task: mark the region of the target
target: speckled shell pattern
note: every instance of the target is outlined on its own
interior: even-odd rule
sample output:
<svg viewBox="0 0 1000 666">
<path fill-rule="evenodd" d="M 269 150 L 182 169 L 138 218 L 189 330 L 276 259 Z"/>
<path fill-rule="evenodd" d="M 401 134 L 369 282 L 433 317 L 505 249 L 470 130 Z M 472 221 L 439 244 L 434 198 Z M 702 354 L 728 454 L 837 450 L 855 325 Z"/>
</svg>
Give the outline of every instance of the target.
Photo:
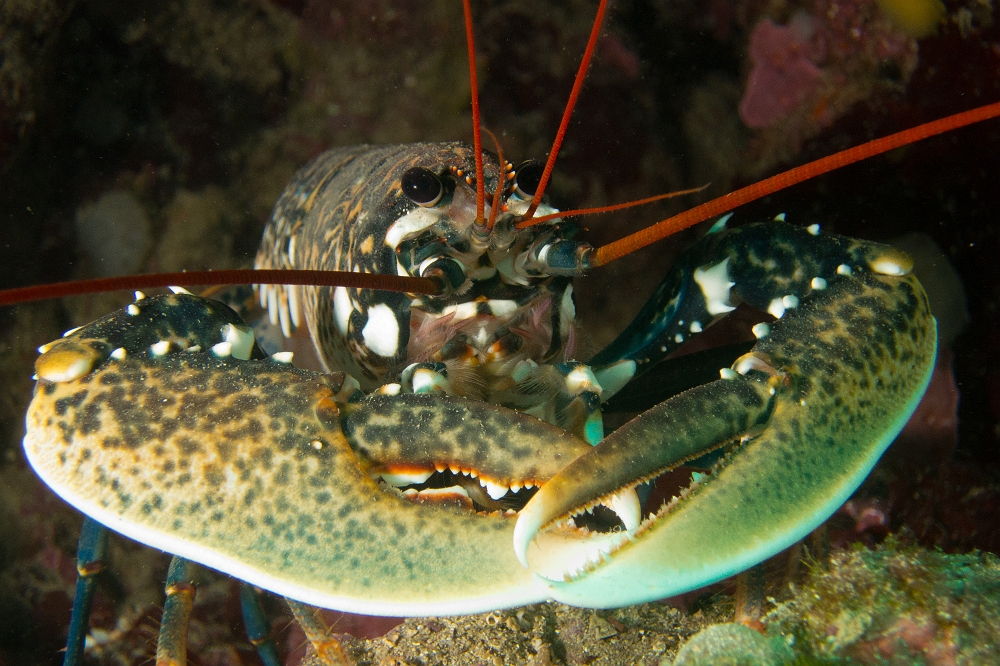
<svg viewBox="0 0 1000 666">
<path fill-rule="evenodd" d="M 302 168 L 281 196 L 266 227 L 255 264 L 257 268 L 334 270 L 397 275 L 397 262 L 393 249 L 385 244 L 386 231 L 398 219 L 416 207 L 400 190 L 400 178 L 408 169 L 418 166 L 443 175 L 453 166 L 468 174 L 475 174 L 474 148 L 461 142 L 377 146 L 365 145 L 337 148 L 324 153 Z M 398 373 L 406 363 L 410 324 L 410 295 L 358 289 L 348 290 L 353 309 L 346 334 L 340 333 L 334 321 L 334 290 L 329 287 L 303 287 L 298 290 L 298 302 L 326 370 L 343 370 L 357 378 L 364 388 L 372 388 Z M 365 346 L 361 333 L 368 320 L 369 309 L 377 304 L 389 305 L 397 321 L 399 331 L 395 355 L 381 356 Z M 500 177 L 497 157 L 484 153 L 486 192 L 492 191 Z"/>
</svg>

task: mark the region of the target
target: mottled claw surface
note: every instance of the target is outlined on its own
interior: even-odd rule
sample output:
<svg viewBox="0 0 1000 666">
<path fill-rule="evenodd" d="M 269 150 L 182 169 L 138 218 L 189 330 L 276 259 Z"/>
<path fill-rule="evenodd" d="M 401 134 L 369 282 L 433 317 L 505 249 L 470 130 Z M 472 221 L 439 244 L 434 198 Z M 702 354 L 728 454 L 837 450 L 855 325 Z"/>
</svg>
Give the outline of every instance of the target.
<svg viewBox="0 0 1000 666">
<path fill-rule="evenodd" d="M 316 605 L 369 614 L 410 615 L 462 614 L 534 602 L 545 597 L 545 588 L 517 562 L 511 547 L 514 519 L 503 512 L 480 513 L 434 504 L 414 504 L 372 478 L 380 471 L 418 471 L 450 466 L 508 486 L 540 483 L 590 446 L 558 429 L 518 413 L 475 402 L 428 395 L 377 396 L 344 406 L 344 376 L 309 372 L 269 360 L 243 360 L 189 348 L 209 349 L 219 342 L 235 316 L 226 308 L 191 296 L 177 295 L 140 301 L 125 309 L 47 346 L 37 365 L 40 379 L 27 415 L 25 450 L 33 467 L 50 487 L 72 505 L 112 529 L 147 544 L 208 565 L 275 592 Z M 48 372 L 67 366 L 78 370 L 47 380 Z M 138 334 L 154 310 L 157 329 Z M 176 353 L 152 351 L 164 339 Z"/>
<path fill-rule="evenodd" d="M 551 597 L 573 605 L 611 607 L 653 600 L 697 588 L 737 573 L 786 548 L 822 523 L 858 486 L 913 412 L 929 381 L 936 355 L 936 325 L 922 287 L 891 248 L 829 236 L 810 241 L 805 232 L 782 225 L 780 240 L 793 239 L 816 272 L 801 272 L 802 262 L 781 262 L 781 248 L 762 251 L 750 229 L 740 244 L 746 256 L 737 256 L 724 247 L 721 258 L 732 266 L 748 261 L 763 266 L 784 267 L 790 279 L 772 280 L 782 291 L 743 292 L 741 296 L 763 310 L 783 294 L 796 296 L 795 305 L 767 329 L 758 329 L 760 341 L 719 380 L 675 396 L 629 423 L 559 473 L 537 493 L 519 515 L 514 542 L 520 558 L 534 569 L 545 569 Z M 590 548 L 532 541 L 539 535 L 570 530 L 565 521 L 591 503 L 721 447 L 728 447 L 722 462 L 679 497 L 649 515 L 638 529 L 599 538 Z M 561 575 L 551 575 L 553 563 L 564 562 Z M 721 280 L 739 290 L 739 278 Z M 827 251 L 830 261 L 815 263 Z"/>
</svg>

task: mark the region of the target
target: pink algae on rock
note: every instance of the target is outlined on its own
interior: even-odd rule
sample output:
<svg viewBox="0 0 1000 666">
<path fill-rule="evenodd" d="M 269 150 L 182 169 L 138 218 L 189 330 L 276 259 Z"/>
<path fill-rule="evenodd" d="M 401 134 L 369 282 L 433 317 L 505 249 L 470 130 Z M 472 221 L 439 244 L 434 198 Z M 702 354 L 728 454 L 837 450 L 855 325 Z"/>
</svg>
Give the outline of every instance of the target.
<svg viewBox="0 0 1000 666">
<path fill-rule="evenodd" d="M 807 141 L 848 113 L 859 101 L 874 106 L 886 103 L 905 91 L 918 62 L 918 41 L 903 32 L 879 10 L 877 0 L 803 0 L 781 8 L 771 8 L 752 23 L 747 48 L 748 72 L 739 111 L 742 122 L 755 131 L 744 171 L 749 175 L 761 175 L 780 162 L 792 159 Z"/>
<path fill-rule="evenodd" d="M 815 50 L 810 43 L 812 30 L 810 18 L 798 14 L 788 26 L 780 26 L 765 18 L 756 25 L 750 39 L 750 56 L 754 64 L 747 83 L 747 87 L 739 107 L 740 116 L 747 126 L 756 129 L 770 126 L 788 116 L 818 89 L 823 74 L 810 57 L 815 57 Z"/>
</svg>

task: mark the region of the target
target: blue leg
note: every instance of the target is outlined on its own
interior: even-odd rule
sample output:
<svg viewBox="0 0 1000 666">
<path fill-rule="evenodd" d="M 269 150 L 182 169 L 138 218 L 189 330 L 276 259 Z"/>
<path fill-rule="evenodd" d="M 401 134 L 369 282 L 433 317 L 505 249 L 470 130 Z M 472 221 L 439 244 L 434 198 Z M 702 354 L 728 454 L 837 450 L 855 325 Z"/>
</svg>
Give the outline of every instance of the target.
<svg viewBox="0 0 1000 666">
<path fill-rule="evenodd" d="M 187 632 L 195 595 L 194 585 L 190 581 L 189 562 L 174 555 L 169 566 L 165 589 L 166 595 L 157 646 L 156 659 L 157 666 L 186 666 L 186 654 Z"/>
<path fill-rule="evenodd" d="M 259 591 L 251 585 L 244 583 L 241 587 L 241 605 L 245 628 L 248 638 L 256 648 L 261 659 L 265 666 L 282 666 L 271 632 L 271 626 L 262 605 Z"/>
<path fill-rule="evenodd" d="M 95 577 L 105 567 L 104 560 L 107 554 L 108 538 L 107 530 L 100 524 L 88 517 L 84 517 L 77 552 L 77 562 L 78 576 L 63 666 L 76 666 L 83 663 L 84 642 L 89 628 L 89 617 L 96 585 Z"/>
</svg>

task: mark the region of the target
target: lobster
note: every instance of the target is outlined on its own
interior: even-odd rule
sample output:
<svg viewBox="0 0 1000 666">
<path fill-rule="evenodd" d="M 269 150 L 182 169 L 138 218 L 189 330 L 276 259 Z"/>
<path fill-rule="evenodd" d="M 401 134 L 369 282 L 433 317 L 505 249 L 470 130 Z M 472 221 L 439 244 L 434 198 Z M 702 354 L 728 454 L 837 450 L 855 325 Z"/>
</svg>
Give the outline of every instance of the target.
<svg viewBox="0 0 1000 666">
<path fill-rule="evenodd" d="M 618 384 L 615 373 L 624 369 L 625 375 L 654 362 L 740 299 L 782 317 L 770 330 L 758 329 L 760 343 L 718 382 L 675 399 L 612 436 L 590 452 L 578 439 L 567 443 L 565 458 L 581 458 L 561 471 L 549 471 L 541 478 L 532 473 L 505 477 L 475 469 L 478 476 L 490 482 L 482 484 L 488 493 L 547 481 L 523 510 L 512 533 L 518 559 L 542 577 L 531 576 L 530 592 L 499 601 L 488 596 L 465 605 L 448 606 L 446 602 L 406 612 L 423 613 L 460 612 L 514 604 L 549 596 L 587 605 L 614 605 L 662 596 L 722 578 L 790 544 L 828 515 L 857 485 L 899 428 L 925 387 L 934 358 L 934 325 L 918 282 L 907 276 L 907 259 L 889 248 L 776 225 L 730 230 L 719 229 L 686 255 L 683 268 L 670 275 L 646 310 L 620 340 L 598 356 L 600 367 L 581 394 L 557 397 L 553 404 L 567 403 L 607 383 Z M 343 159 L 349 149 L 327 154 L 299 175 L 279 203 L 261 249 L 262 262 L 298 264 L 294 248 L 325 262 L 324 252 L 333 256 L 341 269 L 369 272 L 427 272 L 447 285 L 446 302 L 432 305 L 430 299 L 416 301 L 372 292 L 349 293 L 346 288 L 304 290 L 300 293 L 280 288 L 262 288 L 262 299 L 286 329 L 300 321 L 300 307 L 328 369 L 345 368 L 358 380 L 358 388 L 370 389 L 405 372 L 408 363 L 417 362 L 407 388 L 419 392 L 412 378 L 416 370 L 433 379 L 426 385 L 451 388 L 459 360 L 477 369 L 488 365 L 482 361 L 494 348 L 515 351 L 513 362 L 499 354 L 498 364 L 518 365 L 532 356 L 517 357 L 527 339 L 536 349 L 533 355 L 543 361 L 559 356 L 568 342 L 568 308 L 562 307 L 569 284 L 565 277 L 581 268 L 561 261 L 566 256 L 575 261 L 581 246 L 565 240 L 558 231 L 534 229 L 511 242 L 513 261 L 523 273 L 509 272 L 507 281 L 495 279 L 504 260 L 490 266 L 477 255 L 470 261 L 464 239 L 449 222 L 438 232 L 439 221 L 402 224 L 394 230 L 392 224 L 441 203 L 425 196 L 419 184 L 405 188 L 413 169 L 422 169 L 441 181 L 442 196 L 469 201 L 474 199 L 464 175 L 476 173 L 474 179 L 497 193 L 508 207 L 517 202 L 517 172 L 499 159 L 476 172 L 468 157 L 480 152 L 465 146 L 437 146 L 405 148 L 406 159 L 394 162 L 391 168 L 379 173 L 384 181 L 399 184 L 384 201 L 375 201 L 375 188 L 362 195 L 373 198 L 368 207 L 362 206 L 356 213 L 387 210 L 387 219 L 372 214 L 372 221 L 385 227 L 364 233 L 361 219 L 343 217 L 359 224 L 335 226 L 337 234 L 351 233 L 353 238 L 328 245 L 290 234 L 296 226 L 295 214 L 308 214 L 305 204 L 313 197 L 317 215 L 337 216 L 338 203 L 323 192 L 323 187 L 336 181 L 338 172 L 330 163 Z M 166 386 L 173 385 L 184 373 L 203 372 L 222 378 L 224 368 L 207 357 L 209 364 L 200 368 L 151 351 L 154 345 L 167 340 L 174 349 L 207 348 L 223 341 L 213 338 L 217 314 L 191 315 L 186 310 L 209 305 L 177 305 L 187 298 L 178 295 L 168 302 L 151 304 L 161 313 L 164 330 L 154 321 L 148 330 L 134 332 L 143 342 L 131 340 L 133 327 L 137 320 L 126 311 L 93 328 L 85 327 L 48 349 L 39 364 L 40 386 L 57 387 L 38 391 L 33 407 L 28 438 L 29 456 L 40 470 L 46 467 L 39 456 L 54 440 L 81 446 L 79 456 L 94 445 L 85 443 L 85 428 L 62 425 L 50 415 L 69 416 L 70 421 L 97 412 L 102 436 L 119 429 L 124 442 L 128 428 L 94 406 L 110 399 L 95 387 L 116 384 L 108 375 L 125 374 L 133 378 L 163 376 Z M 762 520 L 753 526 L 762 529 L 762 546 L 746 549 L 743 542 L 751 538 L 744 534 L 731 534 L 738 556 L 729 551 L 720 554 L 718 565 L 705 565 L 705 557 L 666 584 L 640 583 L 638 592 L 621 582 L 635 578 L 633 566 L 662 568 L 664 563 L 650 564 L 648 545 L 663 524 L 685 525 L 684 507 L 697 514 L 703 505 L 719 507 L 729 492 L 746 493 L 738 481 L 743 465 L 750 465 L 751 477 L 770 479 L 769 488 L 782 479 L 786 466 L 773 464 L 787 459 L 770 448 L 768 439 L 799 441 L 833 427 L 829 422 L 819 423 L 804 413 L 812 402 L 844 409 L 843 395 L 861 396 L 865 407 L 873 406 L 871 423 L 854 424 L 843 432 L 843 441 L 864 445 L 850 453 L 838 452 L 837 479 L 804 472 L 810 483 L 784 497 L 802 508 L 802 513 L 791 517 L 783 510 L 780 521 L 760 507 L 752 510 Z M 664 522 L 660 523 L 651 514 L 628 514 L 632 507 L 621 509 L 623 530 L 598 538 L 598 549 L 580 548 L 576 540 L 559 531 L 574 533 L 568 517 L 598 502 L 630 504 L 620 496 L 638 482 L 719 446 L 725 450 L 725 458 L 709 481 L 701 482 L 685 498 L 662 511 Z M 513 301 L 518 307 L 531 302 L 527 314 L 543 309 L 550 318 L 540 345 L 534 337 L 509 329 L 530 318 L 523 310 L 505 321 L 498 321 L 506 304 L 488 305 L 488 312 L 477 310 L 465 319 L 491 318 L 485 344 L 472 345 L 480 331 L 462 331 L 461 342 L 439 352 L 411 354 L 406 334 L 414 330 L 412 309 L 450 318 L 445 325 L 457 319 L 459 299 L 472 295 L 468 302 Z M 330 392 L 318 398 L 318 404 L 327 405 L 325 429 L 341 429 L 351 452 L 369 451 L 368 439 L 350 439 L 365 430 L 349 425 L 351 416 L 400 404 L 425 410 L 432 400 L 385 395 L 359 402 L 346 376 L 340 385 L 327 386 Z M 677 424 L 687 404 L 716 405 L 720 422 L 697 424 L 707 429 L 691 437 L 690 448 L 660 447 L 660 440 L 650 446 L 657 452 L 635 468 L 619 464 L 645 438 L 662 440 L 662 423 L 671 423 L 682 432 L 694 431 L 693 423 L 684 428 Z M 487 370 L 485 379 L 468 382 L 468 392 L 504 396 L 494 401 L 549 414 L 567 410 L 523 405 L 536 396 L 527 388 L 544 382 L 533 376 L 512 394 L 502 380 L 490 383 L 497 374 Z M 427 465 L 435 468 L 453 462 L 461 470 L 469 461 L 436 459 L 418 463 L 408 456 L 404 461 L 359 463 L 355 469 L 390 477 L 395 481 L 412 481 L 428 472 Z M 300 598 L 367 612 L 386 612 L 397 600 L 352 606 L 339 595 L 307 597 L 306 585 L 286 587 L 287 581 L 269 585 L 283 594 L 293 588 Z M 191 337 L 171 314 L 182 311 L 190 321 L 211 321 L 210 330 Z M 584 396 L 584 418 L 569 428 L 585 438 L 595 412 L 593 397 Z M 542 286 L 545 305 L 537 301 L 537 291 L 528 296 L 518 293 L 509 298 L 497 298 L 497 293 L 508 297 L 519 279 Z M 535 563 L 530 550 L 547 537 L 556 545 L 543 566 Z M 847 350 L 844 340 L 868 335 L 881 342 L 873 350 Z M 178 536 L 176 541 L 162 541 L 174 552 L 190 555 L 203 547 Z M 266 587 L 264 574 L 249 572 L 254 567 L 243 562 L 232 565 L 233 572 Z M 447 405 L 464 414 L 473 414 L 474 407 L 460 400 L 440 398 L 434 388 L 435 404 Z M 428 155 L 449 151 L 462 154 L 457 165 L 442 166 Z M 107 497 L 95 500 L 73 499 L 112 523 L 112 516 L 95 508 L 92 502 L 104 506 L 111 501 Z M 61 375 L 67 357 L 87 368 L 82 374 Z M 516 227 L 517 211 L 496 221 L 500 232 Z M 584 483 L 596 469 L 611 469 L 613 473 L 599 483 Z M 94 383 L 94 397 L 74 398 L 82 392 L 74 382 Z M 718 536 L 699 523 L 692 535 L 704 531 L 707 549 Z M 362 158 L 385 162 L 387 158 L 376 149 L 365 149 Z M 499 411 L 510 427 L 522 420 L 511 412 Z M 139 505 L 137 510 L 151 516 L 160 515 L 161 508 Z M 834 376 L 846 382 L 829 388 L 819 377 Z M 75 484 L 76 480 L 56 481 L 53 472 L 44 472 L 54 485 Z M 810 349 L 802 340 L 821 339 L 825 346 Z M 533 435 L 538 441 L 561 438 L 549 430 L 543 435 Z M 685 560 L 672 552 L 666 570 Z M 281 368 L 279 384 L 298 372 Z M 468 274 L 492 269 L 496 272 L 477 280 Z M 139 363 L 122 373 L 115 370 L 114 363 L 124 364 Z M 118 493 L 118 515 L 130 511 Z M 397 474 L 396 467 L 419 466 L 423 468 Z M 847 368 L 860 373 L 856 379 L 845 380 Z M 257 369 L 237 370 L 237 375 L 257 375 Z M 864 392 L 891 387 L 891 395 Z M 62 383 L 71 384 L 72 395 L 61 393 Z M 828 468 L 822 460 L 812 462 L 813 469 Z M 628 563 L 615 574 L 615 560 Z M 138 534 L 139 527 L 122 527 L 123 531 Z M 577 369 L 568 366 L 563 373 L 569 378 Z M 53 365 L 61 369 L 55 375 L 44 369 Z M 551 253 L 560 263 L 545 265 Z M 365 250 L 366 241 L 383 255 Z M 509 193 L 504 187 L 509 175 L 513 182 Z M 111 343 L 115 335 L 124 335 L 127 340 Z M 224 325 L 239 328 L 239 321 L 226 321 Z M 218 362 L 226 366 L 238 363 L 231 359 Z M 840 319 L 831 318 L 831 312 L 841 312 Z M 145 311 L 142 302 L 130 306 Z M 663 537 L 679 544 L 677 537 Z M 516 569 L 518 577 L 528 569 Z M 122 326 L 123 333 L 110 332 Z M 243 551 L 245 544 L 231 548 Z M 349 252 L 337 243 L 349 245 Z M 316 451 L 328 448 L 324 442 Z"/>
</svg>

